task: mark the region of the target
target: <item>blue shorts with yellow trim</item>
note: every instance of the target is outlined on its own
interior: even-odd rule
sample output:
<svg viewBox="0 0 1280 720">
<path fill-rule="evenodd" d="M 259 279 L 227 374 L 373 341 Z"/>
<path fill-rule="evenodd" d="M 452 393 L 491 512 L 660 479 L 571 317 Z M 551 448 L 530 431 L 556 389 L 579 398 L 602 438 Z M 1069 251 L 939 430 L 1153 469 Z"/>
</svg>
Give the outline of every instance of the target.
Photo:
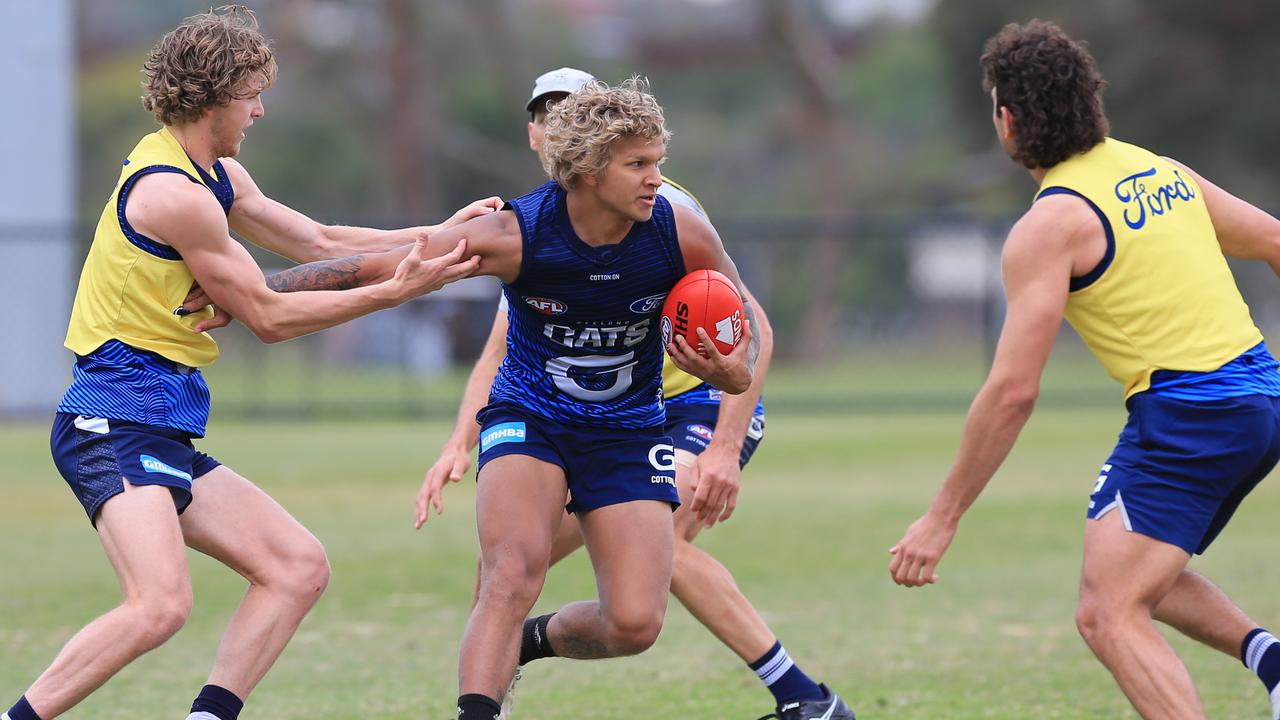
<svg viewBox="0 0 1280 720">
<path fill-rule="evenodd" d="M 674 455 L 670 437 L 663 435 L 661 428 L 618 430 L 566 426 L 505 403 L 495 403 L 481 410 L 476 417 L 481 426 L 478 469 L 494 459 L 508 455 L 521 455 L 535 458 L 563 468 L 571 498 L 566 505 L 567 511 L 577 513 L 635 500 L 653 500 L 670 503 L 673 509 L 680 504 L 675 482 Z"/>
<path fill-rule="evenodd" d="M 1129 417 L 1113 453 L 1101 469 L 1086 516 L 1095 520 L 1114 510 L 1120 512 L 1127 529 L 1179 547 L 1190 553 L 1203 553 L 1224 528 L 1244 498 L 1270 472 L 1280 458 L 1280 398 L 1256 395 L 1209 401 L 1187 401 L 1144 392 L 1129 398 Z"/>
<path fill-rule="evenodd" d="M 163 485 L 171 491 L 177 513 L 182 513 L 192 501 L 192 482 L 220 465 L 217 461 L 193 447 L 190 434 L 178 429 L 65 413 L 56 413 L 51 434 L 51 449 L 55 465 L 84 508 L 91 522 L 96 525 L 97 515 L 103 504 L 124 490 L 124 478 L 132 485 Z"/>
<path fill-rule="evenodd" d="M 696 455 L 706 450 L 715 433 L 720 404 L 686 403 L 668 403 L 666 407 L 667 421 L 664 430 L 670 435 L 675 449 L 689 452 Z M 764 437 L 765 419 L 761 406 L 757 406 L 757 413 L 753 415 L 740 452 L 739 461 L 740 468 L 746 466 Z"/>
</svg>

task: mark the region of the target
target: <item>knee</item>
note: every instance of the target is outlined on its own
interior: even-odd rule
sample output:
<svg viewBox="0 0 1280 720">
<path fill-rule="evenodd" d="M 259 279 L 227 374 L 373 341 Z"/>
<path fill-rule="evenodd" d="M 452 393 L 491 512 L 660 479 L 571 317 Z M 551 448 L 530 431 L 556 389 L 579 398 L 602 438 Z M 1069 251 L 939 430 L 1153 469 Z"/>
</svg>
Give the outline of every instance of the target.
<svg viewBox="0 0 1280 720">
<path fill-rule="evenodd" d="M 1078 633 L 1091 648 L 1100 637 L 1101 630 L 1105 625 L 1102 614 L 1093 600 L 1082 596 L 1079 601 L 1076 609 L 1075 622 Z"/>
<path fill-rule="evenodd" d="M 512 608 L 522 613 L 527 612 L 537 600 L 546 571 L 545 563 L 540 563 L 534 558 L 519 554 L 509 553 L 494 558 L 483 565 L 481 579 L 481 596 L 484 601 Z"/>
<path fill-rule="evenodd" d="M 634 612 L 609 616 L 607 627 L 608 632 L 607 645 L 614 656 L 636 655 L 646 650 L 655 643 L 661 631 L 663 623 L 663 612 Z"/>
<path fill-rule="evenodd" d="M 1111 598 L 1089 593 L 1082 593 L 1077 607 L 1075 619 L 1077 630 L 1086 643 L 1092 648 L 1096 650 L 1114 645 L 1133 621 L 1141 619 L 1145 613 L 1147 618 L 1151 617 L 1148 611 L 1139 605 L 1116 598 Z"/>
<path fill-rule="evenodd" d="M 317 539 L 313 538 L 292 560 L 293 569 L 290 584 L 295 594 L 317 600 L 327 587 L 331 577 L 331 568 L 323 545 Z"/>
<path fill-rule="evenodd" d="M 331 576 L 331 570 L 324 547 L 316 538 L 308 533 L 306 537 L 291 544 L 287 551 L 281 554 L 274 566 L 270 576 L 263 583 L 302 602 L 315 603 L 326 588 Z"/>
<path fill-rule="evenodd" d="M 152 596 L 132 603 L 134 612 L 135 626 L 134 636 L 146 651 L 160 646 L 174 635 L 184 626 L 190 615 L 192 607 L 192 597 L 190 587 Z"/>
</svg>

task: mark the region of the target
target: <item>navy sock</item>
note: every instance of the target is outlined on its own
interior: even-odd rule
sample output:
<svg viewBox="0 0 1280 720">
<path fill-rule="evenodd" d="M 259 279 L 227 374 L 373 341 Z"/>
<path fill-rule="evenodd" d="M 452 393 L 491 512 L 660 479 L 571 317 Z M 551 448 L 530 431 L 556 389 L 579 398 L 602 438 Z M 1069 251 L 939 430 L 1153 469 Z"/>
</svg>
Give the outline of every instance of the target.
<svg viewBox="0 0 1280 720">
<path fill-rule="evenodd" d="M 1270 696 L 1273 718 L 1280 720 L 1280 640 L 1262 628 L 1256 628 L 1244 637 L 1241 648 L 1241 658 L 1246 667 L 1255 672 L 1264 684 Z"/>
<path fill-rule="evenodd" d="M 28 702 L 24 695 L 8 710 L 7 715 L 11 720 L 41 720 L 41 718 L 37 715 Z"/>
<path fill-rule="evenodd" d="M 215 685 L 204 685 L 191 707 L 191 713 L 205 712 L 215 716 L 220 720 L 236 720 L 244 705 L 243 701 L 230 691 Z"/>
<path fill-rule="evenodd" d="M 775 642 L 774 646 L 759 659 L 749 664 L 774 696 L 778 705 L 798 701 L 819 700 L 825 697 L 824 691 L 793 662 L 780 642 Z"/>
<path fill-rule="evenodd" d="M 458 720 L 496 720 L 501 710 L 499 703 L 489 697 L 479 694 L 466 694 L 460 696 L 458 700 Z"/>
<path fill-rule="evenodd" d="M 527 619 L 523 623 L 519 665 L 524 665 L 533 660 L 548 657 L 556 657 L 557 653 L 551 647 L 547 633 L 547 626 L 554 613 Z"/>
</svg>

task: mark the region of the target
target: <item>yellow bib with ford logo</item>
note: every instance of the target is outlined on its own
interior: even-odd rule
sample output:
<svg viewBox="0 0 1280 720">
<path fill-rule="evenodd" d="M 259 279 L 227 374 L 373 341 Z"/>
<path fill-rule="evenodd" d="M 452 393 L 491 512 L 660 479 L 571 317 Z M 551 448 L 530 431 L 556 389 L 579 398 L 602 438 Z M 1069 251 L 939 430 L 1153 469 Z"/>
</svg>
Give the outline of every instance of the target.
<svg viewBox="0 0 1280 720">
<path fill-rule="evenodd" d="M 1084 276 L 1072 279 L 1065 317 L 1111 376 L 1123 385 L 1125 398 L 1148 389 L 1156 370 L 1213 372 L 1262 341 L 1220 248 L 1200 187 L 1184 169 L 1140 147 L 1109 139 L 1088 150 L 1050 168 L 1035 199 L 1055 194 L 1070 194 L 1084 199 L 1096 213 L 1107 235 L 1107 252 L 1099 266 Z"/>
</svg>

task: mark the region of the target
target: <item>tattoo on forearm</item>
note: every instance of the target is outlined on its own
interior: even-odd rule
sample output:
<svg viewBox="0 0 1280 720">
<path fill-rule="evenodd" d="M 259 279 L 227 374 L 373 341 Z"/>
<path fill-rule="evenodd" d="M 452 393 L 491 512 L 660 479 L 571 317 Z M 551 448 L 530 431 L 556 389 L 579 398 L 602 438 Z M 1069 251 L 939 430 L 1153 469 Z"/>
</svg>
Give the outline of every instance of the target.
<svg viewBox="0 0 1280 720">
<path fill-rule="evenodd" d="M 756 320 L 756 315 L 753 305 L 749 299 L 743 296 L 744 313 L 752 331 L 751 339 L 748 347 L 747 360 L 749 367 L 754 370 L 760 352 L 761 344 L 761 337 L 758 331 L 758 326 Z"/>
<path fill-rule="evenodd" d="M 599 659 L 612 657 L 606 646 L 598 640 L 573 636 L 566 636 L 556 640 L 555 649 L 560 656 L 573 659 Z"/>
<path fill-rule="evenodd" d="M 361 282 L 358 276 L 365 259 L 362 254 L 351 257 L 307 263 L 267 276 L 266 280 L 268 287 L 277 292 L 290 292 L 320 290 L 343 290 L 359 287 Z"/>
</svg>

